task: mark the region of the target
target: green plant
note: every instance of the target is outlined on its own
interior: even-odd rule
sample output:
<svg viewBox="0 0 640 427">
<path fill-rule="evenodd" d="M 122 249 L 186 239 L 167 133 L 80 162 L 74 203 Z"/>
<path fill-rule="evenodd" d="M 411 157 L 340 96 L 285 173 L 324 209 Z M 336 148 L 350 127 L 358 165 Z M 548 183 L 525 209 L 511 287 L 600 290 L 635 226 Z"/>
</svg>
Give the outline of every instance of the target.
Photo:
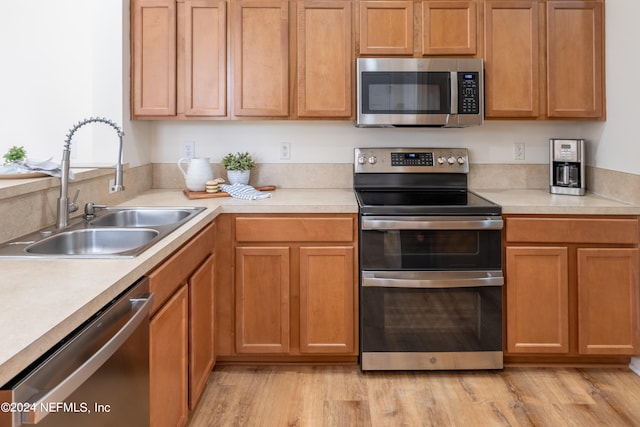
<svg viewBox="0 0 640 427">
<path fill-rule="evenodd" d="M 5 165 L 13 162 L 22 161 L 26 159 L 26 151 L 23 146 L 18 147 L 13 145 L 4 156 L 5 161 Z"/>
<path fill-rule="evenodd" d="M 239 152 L 235 154 L 230 153 L 223 157 L 221 162 L 226 170 L 236 171 L 240 171 L 249 170 L 255 167 L 255 163 L 252 158 L 248 152 L 241 153 Z"/>
</svg>

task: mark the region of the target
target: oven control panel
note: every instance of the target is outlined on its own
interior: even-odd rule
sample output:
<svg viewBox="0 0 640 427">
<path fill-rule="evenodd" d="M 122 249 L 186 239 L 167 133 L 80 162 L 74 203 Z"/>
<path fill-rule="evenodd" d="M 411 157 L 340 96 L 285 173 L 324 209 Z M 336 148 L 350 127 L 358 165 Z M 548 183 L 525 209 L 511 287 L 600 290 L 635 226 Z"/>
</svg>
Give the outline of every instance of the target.
<svg viewBox="0 0 640 427">
<path fill-rule="evenodd" d="M 400 173 L 404 172 L 439 173 L 469 173 L 468 149 L 462 148 L 355 148 L 355 154 L 354 169 L 355 173 L 384 173 L 389 172 Z"/>
</svg>

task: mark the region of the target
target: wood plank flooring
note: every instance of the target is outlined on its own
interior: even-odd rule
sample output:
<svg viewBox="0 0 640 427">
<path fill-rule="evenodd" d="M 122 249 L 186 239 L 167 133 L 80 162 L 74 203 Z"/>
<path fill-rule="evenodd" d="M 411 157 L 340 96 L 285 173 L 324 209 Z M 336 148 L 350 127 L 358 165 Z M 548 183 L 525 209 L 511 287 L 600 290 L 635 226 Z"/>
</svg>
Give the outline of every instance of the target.
<svg viewBox="0 0 640 427">
<path fill-rule="evenodd" d="M 258 367 L 236 366 L 222 366 L 213 371 L 198 407 L 191 417 L 189 427 L 224 426 L 278 427 L 283 426 L 335 427 L 402 426 L 574 426 L 640 426 L 640 378 L 628 369 L 604 368 L 573 369 L 569 368 L 506 368 L 502 371 L 410 372 L 379 372 L 361 373 L 357 366 L 262 366 Z"/>
</svg>

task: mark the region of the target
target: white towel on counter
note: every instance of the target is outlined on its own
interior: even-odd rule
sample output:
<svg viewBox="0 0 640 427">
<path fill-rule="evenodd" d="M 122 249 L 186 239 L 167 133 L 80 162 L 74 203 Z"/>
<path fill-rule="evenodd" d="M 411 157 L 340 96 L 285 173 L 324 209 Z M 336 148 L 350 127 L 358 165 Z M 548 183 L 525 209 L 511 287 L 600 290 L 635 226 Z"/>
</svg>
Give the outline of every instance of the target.
<svg viewBox="0 0 640 427">
<path fill-rule="evenodd" d="M 61 177 L 61 164 L 53 162 L 49 159 L 42 161 L 27 160 L 23 161 L 18 161 L 0 166 L 0 179 L 2 174 L 11 174 L 32 173 L 36 172 L 41 173 L 55 177 Z M 69 171 L 70 180 L 74 179 L 73 171 Z"/>
<path fill-rule="evenodd" d="M 231 197 L 248 200 L 253 200 L 269 198 L 273 195 L 267 192 L 262 192 L 249 185 L 237 183 L 230 185 L 226 184 L 220 186 L 221 191 L 227 192 Z"/>
</svg>

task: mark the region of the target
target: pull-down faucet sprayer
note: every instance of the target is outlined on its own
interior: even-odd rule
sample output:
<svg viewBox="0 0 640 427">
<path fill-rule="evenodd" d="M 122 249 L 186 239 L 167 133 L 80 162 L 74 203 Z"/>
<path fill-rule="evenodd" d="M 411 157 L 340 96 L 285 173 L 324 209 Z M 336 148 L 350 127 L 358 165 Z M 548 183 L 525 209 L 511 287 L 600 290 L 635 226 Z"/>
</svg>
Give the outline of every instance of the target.
<svg viewBox="0 0 640 427">
<path fill-rule="evenodd" d="M 76 131 L 83 126 L 89 123 L 97 122 L 104 123 L 112 127 L 117 133 L 119 140 L 119 149 L 117 162 L 115 168 L 115 182 L 111 189 L 112 192 L 124 191 L 123 178 L 123 130 L 114 122 L 105 118 L 95 117 L 91 117 L 80 121 L 72 127 L 66 136 L 61 165 L 61 179 L 60 196 L 58 200 L 57 215 L 57 228 L 63 228 L 68 225 L 69 213 L 76 211 L 78 208 L 74 198 L 74 203 L 69 203 L 68 196 L 68 189 L 70 162 L 70 151 L 72 138 Z"/>
</svg>

